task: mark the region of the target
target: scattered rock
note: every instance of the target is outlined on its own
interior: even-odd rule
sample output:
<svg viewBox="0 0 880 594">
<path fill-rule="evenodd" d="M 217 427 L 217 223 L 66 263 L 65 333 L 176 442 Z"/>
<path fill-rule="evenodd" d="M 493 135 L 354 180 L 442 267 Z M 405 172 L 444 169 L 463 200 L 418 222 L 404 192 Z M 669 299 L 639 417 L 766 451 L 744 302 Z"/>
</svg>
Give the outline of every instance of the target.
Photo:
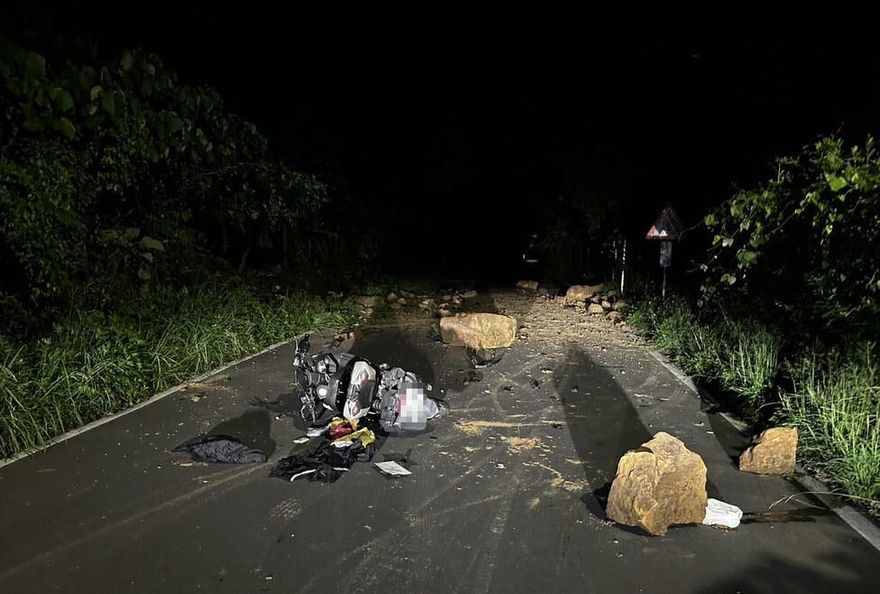
<svg viewBox="0 0 880 594">
<path fill-rule="evenodd" d="M 394 302 L 390 304 L 390 307 L 391 309 L 396 311 L 402 309 L 403 306 L 399 303 L 398 302 Z"/>
<path fill-rule="evenodd" d="M 611 311 L 606 315 L 606 319 L 610 321 L 615 323 L 620 321 L 622 316 L 622 314 L 618 311 Z"/>
<path fill-rule="evenodd" d="M 605 309 L 599 304 L 593 303 L 588 306 L 588 313 L 594 315 L 603 314 Z"/>
<path fill-rule="evenodd" d="M 407 303 L 406 299 L 402 297 L 397 300 L 397 302 L 401 305 L 406 305 Z"/>
<path fill-rule="evenodd" d="M 409 291 L 405 290 L 401 290 L 400 292 L 402 297 L 409 299 L 415 298 L 415 294 Z"/>
<path fill-rule="evenodd" d="M 442 301 L 447 301 L 451 300 L 452 296 L 448 294 L 444 294 L 441 298 Z"/>
<path fill-rule="evenodd" d="M 382 297 L 378 296 L 359 296 L 354 299 L 355 303 L 356 303 L 366 309 L 377 307 L 383 303 Z"/>
<path fill-rule="evenodd" d="M 592 303 L 597 304 L 601 304 L 602 300 L 603 299 L 599 296 L 597 295 L 592 297 L 591 297 L 589 301 Z"/>
<path fill-rule="evenodd" d="M 601 305 L 605 310 L 609 310 L 613 307 L 612 306 L 611 302 L 606 299 L 601 301 Z"/>
<path fill-rule="evenodd" d="M 600 284 L 596 285 L 574 285 L 569 287 L 565 296 L 565 301 L 568 302 L 585 301 L 591 298 L 603 289 L 605 285 Z"/>
<path fill-rule="evenodd" d="M 537 292 L 539 283 L 537 282 L 539 281 L 522 280 L 516 283 L 516 288 L 528 292 Z"/>
<path fill-rule="evenodd" d="M 740 470 L 760 474 L 788 474 L 793 473 L 795 468 L 798 434 L 797 428 L 791 427 L 777 427 L 765 430 L 759 435 L 754 444 L 742 453 L 739 460 Z"/>
<path fill-rule="evenodd" d="M 511 346 L 516 337 L 517 324 L 515 318 L 499 314 L 485 313 L 470 313 L 468 314 L 459 314 L 454 317 L 442 317 L 440 321 L 440 331 L 443 341 L 450 345 L 463 346 L 478 349 L 491 349 Z"/>
<path fill-rule="evenodd" d="M 708 497 L 706 490 L 706 466 L 699 455 L 687 449 L 681 441 L 664 432 L 658 432 L 654 437 L 639 448 L 628 452 L 619 461 L 616 475 L 610 490 L 607 509 L 608 518 L 622 524 L 639 527 L 653 535 L 664 535 L 670 525 L 678 524 L 701 523 L 705 517 Z"/>
<path fill-rule="evenodd" d="M 451 313 L 448 309 L 444 308 L 441 307 L 438 311 L 438 315 L 442 318 L 443 317 L 447 317 L 451 315 Z"/>
<path fill-rule="evenodd" d="M 474 290 L 470 290 L 461 294 L 461 298 L 464 299 L 469 299 L 477 296 L 478 292 Z"/>
<path fill-rule="evenodd" d="M 612 305 L 613 310 L 618 311 L 624 311 L 628 308 L 628 304 L 627 302 L 622 300 L 618 300 Z"/>
<path fill-rule="evenodd" d="M 392 292 L 388 294 L 387 298 L 386 298 L 389 303 L 397 301 L 398 297 L 397 293 Z"/>
</svg>

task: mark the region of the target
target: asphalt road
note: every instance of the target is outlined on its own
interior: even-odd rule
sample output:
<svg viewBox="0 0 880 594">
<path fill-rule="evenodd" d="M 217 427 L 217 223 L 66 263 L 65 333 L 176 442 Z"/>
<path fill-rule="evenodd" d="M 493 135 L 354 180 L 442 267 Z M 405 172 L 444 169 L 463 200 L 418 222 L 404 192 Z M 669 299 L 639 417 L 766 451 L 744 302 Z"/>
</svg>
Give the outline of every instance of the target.
<svg viewBox="0 0 880 594">
<path fill-rule="evenodd" d="M 375 361 L 397 364 L 420 373 L 450 403 L 451 411 L 422 434 L 385 439 L 374 461 L 404 459 L 414 475 L 397 479 L 384 478 L 370 463 L 360 463 L 334 484 L 290 483 L 267 476 L 273 463 L 290 452 L 305 426 L 289 417 L 292 347 L 285 346 L 30 457 L 0 468 L 0 592 L 320 592 L 868 592 L 880 585 L 880 554 L 826 508 L 806 495 L 769 507 L 800 489 L 785 479 L 739 473 L 731 457 L 741 445 L 719 417 L 703 412 L 701 403 L 641 347 L 587 332 L 579 340 L 564 332 L 533 331 L 529 339 L 517 342 L 493 368 L 471 370 L 462 351 L 436 342 L 429 317 L 380 318 L 341 346 Z M 740 506 L 750 519 L 736 530 L 724 532 L 704 526 L 675 527 L 661 538 L 607 522 L 602 505 L 619 456 L 661 430 L 671 432 L 704 457 L 709 470 L 709 495 Z M 267 464 L 236 466 L 199 464 L 168 450 L 204 431 L 232 434 L 270 454 Z M 520 302 L 520 320 L 539 320 L 547 311 Z"/>
</svg>

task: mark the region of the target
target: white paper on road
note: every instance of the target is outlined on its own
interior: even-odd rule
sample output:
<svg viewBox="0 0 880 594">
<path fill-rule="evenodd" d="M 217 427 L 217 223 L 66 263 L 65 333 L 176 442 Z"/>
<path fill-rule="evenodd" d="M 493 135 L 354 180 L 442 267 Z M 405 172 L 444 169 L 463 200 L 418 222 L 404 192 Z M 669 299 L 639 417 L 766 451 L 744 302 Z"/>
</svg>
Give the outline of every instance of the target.
<svg viewBox="0 0 880 594">
<path fill-rule="evenodd" d="M 740 523 L 743 513 L 741 509 L 734 505 L 730 504 L 711 498 L 707 499 L 707 506 L 703 524 L 712 526 L 717 525 L 724 526 L 730 528 L 736 528 Z"/>
<path fill-rule="evenodd" d="M 411 475 L 412 473 L 408 470 L 396 462 L 392 461 L 386 461 L 384 462 L 376 462 L 375 465 L 383 472 L 391 476 L 402 476 Z"/>
</svg>

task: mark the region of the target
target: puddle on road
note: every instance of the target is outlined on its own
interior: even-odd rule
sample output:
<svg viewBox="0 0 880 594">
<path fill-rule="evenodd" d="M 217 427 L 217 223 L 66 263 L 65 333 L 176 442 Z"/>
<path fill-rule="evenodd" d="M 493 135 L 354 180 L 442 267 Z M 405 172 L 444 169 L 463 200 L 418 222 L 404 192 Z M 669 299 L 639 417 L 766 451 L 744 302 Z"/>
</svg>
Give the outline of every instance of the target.
<svg viewBox="0 0 880 594">
<path fill-rule="evenodd" d="M 752 513 L 744 513 L 741 522 L 742 524 L 761 523 L 771 523 L 775 524 L 779 523 L 796 522 L 816 522 L 815 517 L 828 516 L 835 512 L 825 508 L 813 507 L 793 510 L 760 512 Z"/>
</svg>

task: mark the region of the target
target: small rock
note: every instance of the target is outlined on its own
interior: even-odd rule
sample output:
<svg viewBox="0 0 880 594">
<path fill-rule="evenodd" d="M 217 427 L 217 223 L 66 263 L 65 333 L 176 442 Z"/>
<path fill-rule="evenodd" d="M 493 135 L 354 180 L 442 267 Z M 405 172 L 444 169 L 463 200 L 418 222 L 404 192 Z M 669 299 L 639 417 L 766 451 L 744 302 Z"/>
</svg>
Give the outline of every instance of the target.
<svg viewBox="0 0 880 594">
<path fill-rule="evenodd" d="M 470 290 L 461 294 L 461 298 L 464 299 L 469 299 L 477 296 L 478 292 L 474 290 Z"/>
<path fill-rule="evenodd" d="M 409 291 L 405 290 L 401 290 L 400 292 L 402 297 L 409 299 L 415 298 L 415 294 Z"/>
<path fill-rule="evenodd" d="M 526 292 L 536 292 L 538 289 L 538 281 L 522 280 L 516 283 L 516 288 Z"/>
<path fill-rule="evenodd" d="M 618 311 L 611 311 L 606 315 L 606 319 L 614 323 L 619 322 L 621 318 L 622 314 Z"/>
<path fill-rule="evenodd" d="M 356 303 L 366 309 L 370 309 L 380 305 L 383 301 L 381 296 L 359 296 L 354 299 L 355 303 Z"/>
<path fill-rule="evenodd" d="M 595 303 L 591 303 L 588 309 L 588 313 L 594 315 L 603 314 L 604 310 L 601 305 Z"/>
<path fill-rule="evenodd" d="M 759 435 L 754 444 L 742 453 L 739 460 L 740 470 L 760 474 L 789 474 L 794 472 L 795 468 L 798 434 L 797 428 L 791 427 L 777 427 L 765 430 Z"/>
<path fill-rule="evenodd" d="M 397 300 L 398 305 L 399 304 L 402 305 L 406 305 L 407 303 L 406 299 L 402 297 Z"/>
<path fill-rule="evenodd" d="M 450 294 L 443 294 L 441 298 L 442 301 L 450 301 L 452 297 Z"/>
<path fill-rule="evenodd" d="M 574 285 L 569 287 L 565 295 L 565 301 L 568 302 L 585 301 L 591 298 L 604 288 L 604 285 L 601 284 L 597 285 Z"/>
<path fill-rule="evenodd" d="M 388 302 L 393 302 L 397 301 L 398 297 L 399 296 L 395 293 L 391 291 L 386 298 Z"/>
<path fill-rule="evenodd" d="M 602 300 L 602 298 L 597 295 L 590 298 L 590 302 L 596 304 L 601 304 Z"/>
<path fill-rule="evenodd" d="M 624 311 L 628 308 L 628 304 L 627 302 L 622 300 L 618 300 L 612 305 L 613 310 L 618 311 Z"/>
<path fill-rule="evenodd" d="M 610 310 L 612 308 L 612 304 L 606 299 L 601 302 L 601 306 L 606 310 Z"/>
<path fill-rule="evenodd" d="M 451 315 L 451 312 L 447 309 L 441 307 L 438 311 L 438 315 L 441 317 L 447 317 Z"/>
<path fill-rule="evenodd" d="M 390 308 L 393 310 L 398 311 L 396 310 L 401 310 L 403 306 L 399 303 L 395 302 L 390 304 Z"/>
</svg>

